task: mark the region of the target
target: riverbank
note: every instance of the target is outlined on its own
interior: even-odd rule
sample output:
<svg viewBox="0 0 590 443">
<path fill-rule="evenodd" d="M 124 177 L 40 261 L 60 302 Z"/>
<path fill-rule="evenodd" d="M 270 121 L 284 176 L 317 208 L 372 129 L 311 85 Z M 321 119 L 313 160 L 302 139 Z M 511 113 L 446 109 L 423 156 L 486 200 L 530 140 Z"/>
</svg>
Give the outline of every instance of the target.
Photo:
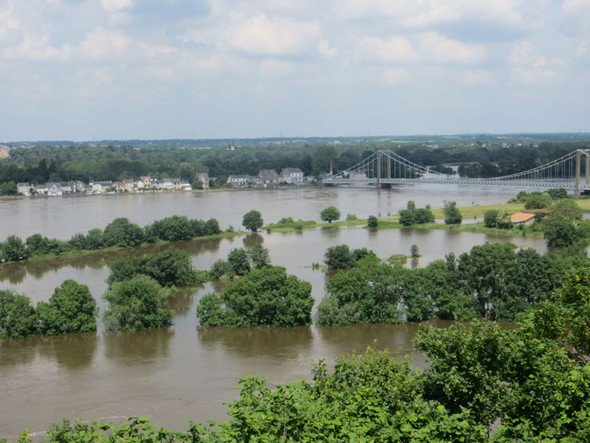
<svg viewBox="0 0 590 443">
<path fill-rule="evenodd" d="M 32 256 L 26 260 L 10 261 L 0 264 L 0 269 L 12 263 L 35 262 L 46 262 L 50 260 L 57 260 L 66 262 L 71 259 L 89 258 L 96 257 L 114 259 L 118 256 L 139 255 L 152 252 L 156 250 L 167 249 L 169 244 L 175 244 L 179 242 L 159 240 L 153 243 L 145 243 L 141 245 L 130 247 L 111 247 L 94 250 L 82 250 L 76 249 L 66 250 L 58 255 L 49 254 Z M 307 230 L 324 229 L 356 228 L 377 229 L 394 229 L 405 228 L 399 223 L 397 213 L 390 217 L 378 219 L 378 228 L 367 228 L 368 220 L 349 215 L 346 220 L 329 223 L 321 223 L 311 220 L 294 220 L 290 217 L 281 219 L 278 223 L 265 225 L 262 230 L 268 233 L 272 232 L 289 233 Z M 435 229 L 451 230 L 457 232 L 464 232 L 499 235 L 509 237 L 515 237 L 526 236 L 542 238 L 544 234 L 540 231 L 534 230 L 529 226 L 520 225 L 510 229 L 501 229 L 485 227 L 482 222 L 457 225 L 447 225 L 443 223 L 429 223 L 410 226 L 413 228 L 422 230 Z M 519 203 L 509 203 L 507 204 L 494 204 L 481 206 L 477 205 L 459 208 L 464 220 L 471 218 L 482 218 L 486 211 L 494 209 L 509 212 L 517 212 L 523 209 L 524 205 Z M 248 235 L 248 231 L 234 231 L 232 227 L 228 229 L 218 234 L 203 236 L 188 241 L 192 241 L 200 239 L 209 240 L 228 238 Z M 443 209 L 436 209 L 432 211 L 438 221 L 444 219 Z M 590 211 L 590 200 L 582 200 L 586 206 Z M 130 254 L 124 251 L 134 251 Z"/>
</svg>

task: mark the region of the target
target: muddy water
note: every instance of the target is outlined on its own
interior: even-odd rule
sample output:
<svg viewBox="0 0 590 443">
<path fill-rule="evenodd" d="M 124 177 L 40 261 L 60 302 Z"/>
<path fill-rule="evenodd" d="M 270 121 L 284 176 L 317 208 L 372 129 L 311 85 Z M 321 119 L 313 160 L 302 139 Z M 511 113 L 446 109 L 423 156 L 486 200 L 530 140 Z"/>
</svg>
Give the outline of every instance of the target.
<svg viewBox="0 0 590 443">
<path fill-rule="evenodd" d="M 224 419 L 226 407 L 221 404 L 236 397 L 238 379 L 251 373 L 265 377 L 272 383 L 281 383 L 309 376 L 310 365 L 323 358 L 331 364 L 338 355 L 363 350 L 375 341 L 400 356 L 412 352 L 411 340 L 417 329 L 416 324 L 337 327 L 265 328 L 249 329 L 199 328 L 195 314 L 197 299 L 216 288 L 209 284 L 195 292 L 179 292 L 170 302 L 176 314 L 173 327 L 143 333 L 109 334 L 102 331 L 91 334 L 0 341 L 0 437 L 15 438 L 24 427 L 38 434 L 63 417 L 120 421 L 129 415 L 149 415 L 156 424 L 185 430 L 185 419 L 201 422 L 211 418 Z M 206 194 L 158 194 L 142 196 L 104 196 L 60 199 L 0 201 L 1 237 L 11 234 L 27 236 L 35 232 L 54 237 L 69 238 L 73 233 L 104 226 L 116 216 L 126 216 L 142 225 L 171 214 L 202 218 L 217 217 L 224 228 L 231 224 L 239 227 L 242 214 L 253 208 L 260 210 L 267 221 L 276 221 L 283 216 L 315 220 L 320 210 L 329 204 L 337 205 L 343 213 L 354 213 L 360 217 L 396 212 L 412 199 L 419 205 L 441 206 L 444 199 L 471 205 L 473 190 L 458 189 L 453 193 L 433 189 L 425 191 L 411 188 L 386 192 L 366 189 L 308 190 Z M 314 297 L 318 302 L 323 295 L 324 274 L 311 269 L 311 263 L 321 262 L 326 248 L 342 243 L 372 249 L 382 258 L 395 254 L 409 254 L 411 244 L 416 244 L 421 252 L 420 267 L 453 251 L 457 254 L 470 250 L 473 245 L 506 240 L 502 238 L 475 234 L 407 229 L 371 231 L 358 229 L 322 229 L 301 233 L 262 233 L 233 239 L 194 241 L 173 245 L 188 252 L 197 268 L 206 269 L 218 258 L 224 258 L 231 249 L 261 242 L 269 249 L 273 263 L 312 283 Z M 101 299 L 113 254 L 98 254 L 88 257 L 13 265 L 0 268 L 0 289 L 13 288 L 28 295 L 35 302 L 49 299 L 55 287 L 69 277 L 88 285 L 100 306 L 105 307 Z M 545 251 L 544 241 L 538 239 L 518 238 L 510 240 L 518 245 Z M 481 202 L 504 202 L 510 195 L 495 195 L 483 188 Z M 146 251 L 128 251 L 130 256 Z M 158 246 L 149 250 L 154 252 L 164 247 Z"/>
</svg>

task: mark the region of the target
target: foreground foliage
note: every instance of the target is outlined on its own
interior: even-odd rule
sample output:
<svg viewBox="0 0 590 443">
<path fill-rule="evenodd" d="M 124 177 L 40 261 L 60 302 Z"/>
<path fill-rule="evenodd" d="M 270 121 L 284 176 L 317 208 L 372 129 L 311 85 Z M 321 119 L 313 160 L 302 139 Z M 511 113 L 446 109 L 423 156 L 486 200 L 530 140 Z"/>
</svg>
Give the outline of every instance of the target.
<svg viewBox="0 0 590 443">
<path fill-rule="evenodd" d="M 228 405 L 229 421 L 205 426 L 189 422 L 189 431 L 183 432 L 154 428 L 146 418 L 131 417 L 127 423 L 115 428 L 112 424 L 71 422 L 67 419 L 49 429 L 46 442 L 122 441 L 151 442 L 193 441 L 216 442 L 253 441 L 373 441 L 377 442 L 404 441 L 420 442 L 479 441 L 509 442 L 514 441 L 590 441 L 590 370 L 587 333 L 590 304 L 590 273 L 588 268 L 578 268 L 569 273 L 563 286 L 542 306 L 522 316 L 514 329 L 505 329 L 495 322 L 478 320 L 469 325 L 456 324 L 446 329 L 422 325 L 414 341 L 416 348 L 426 355 L 428 366 L 422 370 L 412 368 L 407 362 L 393 359 L 388 352 L 369 348 L 364 354 L 338 357 L 332 372 L 322 360 L 313 367 L 311 381 L 300 380 L 271 388 L 263 378 L 250 375 L 240 380 L 240 397 Z M 30 441 L 25 432 L 19 441 Z"/>
</svg>

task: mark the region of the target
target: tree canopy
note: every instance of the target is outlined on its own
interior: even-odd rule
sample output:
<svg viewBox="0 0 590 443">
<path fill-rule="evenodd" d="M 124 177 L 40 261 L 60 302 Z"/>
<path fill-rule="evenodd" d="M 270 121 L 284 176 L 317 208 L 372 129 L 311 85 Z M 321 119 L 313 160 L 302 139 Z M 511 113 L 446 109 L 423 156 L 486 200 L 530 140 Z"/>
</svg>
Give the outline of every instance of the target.
<svg viewBox="0 0 590 443">
<path fill-rule="evenodd" d="M 264 223 L 260 212 L 256 210 L 251 210 L 243 216 L 243 220 L 242 223 L 245 228 L 253 232 L 255 232 L 262 227 Z"/>
<path fill-rule="evenodd" d="M 199 302 L 197 309 L 197 316 L 203 326 L 219 326 L 244 327 L 268 325 L 280 327 L 306 325 L 311 322 L 311 310 L 313 303 L 310 284 L 295 277 L 287 275 L 283 268 L 275 267 L 268 267 L 261 269 L 255 269 L 239 279 L 228 284 L 221 294 L 211 293 L 203 297 Z"/>
<path fill-rule="evenodd" d="M 168 298 L 169 292 L 150 277 L 145 275 L 138 275 L 128 280 L 114 283 L 110 289 L 102 296 L 109 304 L 103 315 L 103 321 L 107 330 L 123 331 L 138 331 L 162 327 L 171 325 L 174 313 L 168 306 Z"/>
<path fill-rule="evenodd" d="M 326 221 L 329 223 L 332 223 L 332 221 L 336 221 L 340 219 L 341 215 L 340 211 L 334 206 L 328 206 L 328 207 L 322 210 L 320 214 L 320 216 L 321 220 Z"/>
<path fill-rule="evenodd" d="M 98 312 L 97 305 L 89 290 L 88 286 L 80 284 L 73 280 L 69 279 L 64 281 L 60 287 L 56 288 L 48 303 L 43 302 L 39 302 L 37 306 L 37 312 L 39 319 L 39 333 L 46 335 L 58 335 L 68 333 L 94 332 L 97 328 L 96 319 Z"/>
</svg>

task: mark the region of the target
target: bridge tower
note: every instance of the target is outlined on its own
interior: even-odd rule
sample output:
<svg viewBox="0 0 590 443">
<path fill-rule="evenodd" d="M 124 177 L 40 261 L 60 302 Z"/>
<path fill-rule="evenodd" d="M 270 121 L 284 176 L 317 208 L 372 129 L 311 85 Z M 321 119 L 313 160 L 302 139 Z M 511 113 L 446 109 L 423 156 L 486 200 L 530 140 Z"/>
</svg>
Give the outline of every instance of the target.
<svg viewBox="0 0 590 443">
<path fill-rule="evenodd" d="M 382 157 L 383 153 L 380 149 L 378 152 L 377 150 L 377 156 L 376 177 L 377 181 L 376 186 L 377 184 L 377 189 L 380 189 L 381 185 L 381 169 Z"/>
<path fill-rule="evenodd" d="M 585 157 L 585 184 L 587 188 L 590 184 L 590 152 L 587 150 L 576 150 L 575 180 L 575 184 L 574 195 L 579 197 L 581 193 L 580 189 L 581 181 L 581 157 L 583 153 Z"/>
</svg>

